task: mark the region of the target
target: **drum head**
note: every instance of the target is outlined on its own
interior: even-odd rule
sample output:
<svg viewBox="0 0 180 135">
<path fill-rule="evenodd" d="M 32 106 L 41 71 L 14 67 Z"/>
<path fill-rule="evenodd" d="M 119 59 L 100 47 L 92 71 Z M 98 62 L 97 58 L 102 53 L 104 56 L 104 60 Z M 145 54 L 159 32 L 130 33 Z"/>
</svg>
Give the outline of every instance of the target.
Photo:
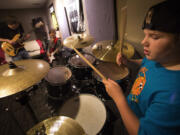
<svg viewBox="0 0 180 135">
<path fill-rule="evenodd" d="M 79 96 L 71 98 L 66 102 L 62 106 L 58 113 L 60 114 L 58 115 L 62 115 L 70 117 L 77 121 L 82 127 L 88 135 L 96 135 L 103 127 L 106 120 L 106 110 L 104 105 L 100 99 L 93 95 L 89 94 L 80 94 Z"/>
<path fill-rule="evenodd" d="M 80 56 L 76 54 L 77 55 L 75 55 L 71 58 L 70 59 L 68 63 L 72 66 L 77 67 L 86 67 L 89 65 L 87 64 L 86 63 Z M 83 56 L 92 64 L 95 62 L 95 58 L 92 56 L 88 54 L 85 54 L 84 52 Z"/>
<path fill-rule="evenodd" d="M 56 84 L 60 84 L 65 82 L 70 79 L 70 78 L 72 75 L 71 70 L 69 68 L 62 66 L 57 67 L 51 68 L 45 78 L 45 80 L 49 82 L 49 83 Z"/>
<path fill-rule="evenodd" d="M 115 63 L 107 62 L 102 62 L 100 63 L 95 67 L 104 75 L 104 76 L 111 79 L 115 81 L 118 80 L 120 80 L 126 77 L 127 75 L 128 77 L 129 72 L 128 68 L 124 66 L 119 66 Z M 93 75 L 96 79 L 100 81 L 101 79 L 97 73 L 95 72 L 93 72 Z"/>
</svg>

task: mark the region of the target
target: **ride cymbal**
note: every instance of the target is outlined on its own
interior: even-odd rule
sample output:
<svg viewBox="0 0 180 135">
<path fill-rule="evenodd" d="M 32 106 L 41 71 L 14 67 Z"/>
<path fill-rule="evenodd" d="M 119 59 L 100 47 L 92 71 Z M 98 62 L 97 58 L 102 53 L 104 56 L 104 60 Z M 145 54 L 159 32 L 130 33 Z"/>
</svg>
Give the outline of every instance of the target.
<svg viewBox="0 0 180 135">
<path fill-rule="evenodd" d="M 29 130 L 27 131 L 27 135 L 45 134 L 48 135 L 86 135 L 83 129 L 74 119 L 64 116 L 58 116 L 50 118 L 49 118 L 39 123 Z"/>
<path fill-rule="evenodd" d="M 0 98 L 4 97 L 17 93 L 26 89 L 40 81 L 46 74 L 49 70 L 49 68 L 50 68 L 48 63 L 42 60 L 29 59 L 27 60 L 23 60 L 12 62 L 15 64 L 5 64 L 1 66 L 0 67 Z"/>
<path fill-rule="evenodd" d="M 94 38 L 92 36 L 85 34 L 75 34 L 71 36 L 66 38 L 63 43 L 64 45 L 65 46 L 69 48 L 74 48 L 72 47 L 77 48 L 82 48 L 86 47 L 90 45 L 94 42 Z"/>
<path fill-rule="evenodd" d="M 104 40 L 106 41 L 101 41 L 97 43 L 94 46 L 93 44 L 92 51 L 93 55 L 98 59 L 102 61 L 109 62 L 116 62 L 116 57 L 120 49 L 119 50 L 120 46 L 119 41 L 115 43 L 114 44 L 112 40 Z M 128 43 L 126 42 L 125 42 L 122 49 L 123 55 L 124 55 L 128 58 L 131 58 L 134 54 L 134 47 Z"/>
</svg>

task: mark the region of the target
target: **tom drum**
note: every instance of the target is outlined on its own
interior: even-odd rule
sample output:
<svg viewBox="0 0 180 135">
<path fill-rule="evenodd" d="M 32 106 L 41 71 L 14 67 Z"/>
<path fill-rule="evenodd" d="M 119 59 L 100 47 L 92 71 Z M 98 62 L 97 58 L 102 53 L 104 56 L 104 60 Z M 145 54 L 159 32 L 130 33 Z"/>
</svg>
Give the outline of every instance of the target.
<svg viewBox="0 0 180 135">
<path fill-rule="evenodd" d="M 92 70 L 84 61 L 79 55 L 76 54 L 72 56 L 68 61 L 69 64 L 73 74 L 77 80 L 84 80 L 91 79 L 92 77 Z M 95 58 L 89 54 L 83 53 L 83 56 L 92 64 L 96 63 L 95 62 Z"/>
<path fill-rule="evenodd" d="M 71 78 L 72 74 L 70 69 L 64 66 L 60 66 L 52 68 L 51 68 L 45 78 L 45 79 L 47 83 L 47 87 L 48 95 L 55 98 L 61 98 L 65 96 L 70 90 L 71 92 Z"/>
</svg>

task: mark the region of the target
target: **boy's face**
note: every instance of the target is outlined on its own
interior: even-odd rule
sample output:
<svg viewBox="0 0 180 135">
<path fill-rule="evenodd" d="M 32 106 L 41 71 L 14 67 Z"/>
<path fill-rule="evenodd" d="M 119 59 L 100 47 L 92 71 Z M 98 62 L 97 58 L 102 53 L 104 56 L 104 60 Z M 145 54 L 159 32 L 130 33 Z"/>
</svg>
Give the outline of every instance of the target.
<svg viewBox="0 0 180 135">
<path fill-rule="evenodd" d="M 13 24 L 10 24 L 8 25 L 11 29 L 16 30 L 19 26 L 19 24 L 17 23 Z"/>
<path fill-rule="evenodd" d="M 51 32 L 50 34 L 50 38 L 55 38 L 56 37 L 56 33 L 55 32 Z"/>
<path fill-rule="evenodd" d="M 167 60 L 173 56 L 176 49 L 177 49 L 174 43 L 175 43 L 174 39 L 174 35 L 173 34 L 157 31 L 146 29 L 144 29 L 144 32 L 145 36 L 142 42 L 140 43 L 143 45 L 144 49 L 144 53 L 147 59 L 152 60 L 154 60 L 158 62 L 163 62 Z"/>
</svg>

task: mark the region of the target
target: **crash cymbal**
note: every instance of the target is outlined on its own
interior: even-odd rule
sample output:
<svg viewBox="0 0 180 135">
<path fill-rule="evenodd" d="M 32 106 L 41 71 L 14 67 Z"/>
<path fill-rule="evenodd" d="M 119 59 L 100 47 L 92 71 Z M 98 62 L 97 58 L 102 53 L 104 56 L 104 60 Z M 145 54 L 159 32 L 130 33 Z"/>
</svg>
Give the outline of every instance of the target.
<svg viewBox="0 0 180 135">
<path fill-rule="evenodd" d="M 129 75 L 129 71 L 127 67 L 123 66 L 119 66 L 115 63 L 109 62 L 101 62 L 95 67 L 107 78 L 109 78 L 115 81 L 118 80 L 120 80 L 124 78 Z M 94 72 L 93 71 L 93 76 L 97 77 L 95 78 L 99 80 L 100 80 L 100 78 L 98 74 Z"/>
<path fill-rule="evenodd" d="M 42 60 L 28 59 L 29 60 L 25 60 L 15 61 L 14 64 L 5 64 L 1 66 L 0 67 L 0 98 L 4 97 L 17 93 L 26 89 L 38 82 L 44 77 L 49 70 L 49 68 L 50 68 L 48 63 Z"/>
<path fill-rule="evenodd" d="M 112 40 L 104 40 L 106 41 L 101 41 L 97 43 L 94 46 L 93 44 L 92 51 L 93 55 L 98 59 L 103 61 L 110 62 L 116 62 L 116 58 L 117 54 L 119 51 L 120 45 L 119 41 L 115 43 L 114 44 Z M 125 41 L 122 49 L 123 54 L 128 58 L 131 58 L 134 54 L 134 47 L 128 43 L 126 42 Z"/>
<path fill-rule="evenodd" d="M 86 47 L 90 45 L 94 42 L 94 38 L 92 36 L 85 34 L 75 34 L 71 36 L 66 38 L 63 43 L 64 45 L 65 46 L 69 48 L 73 48 L 74 45 L 74 48 L 82 48 Z"/>
<path fill-rule="evenodd" d="M 135 50 L 133 46 L 129 43 L 128 42 L 124 42 L 124 44 L 122 50 L 124 56 L 130 59 L 131 58 L 134 56 Z M 120 46 L 120 41 L 117 41 L 115 45 L 115 47 L 119 48 Z"/>
<path fill-rule="evenodd" d="M 75 120 L 65 116 L 57 116 L 55 117 L 49 118 L 39 123 L 29 130 L 27 131 L 27 135 L 34 135 L 39 134 L 39 135 L 43 134 L 44 135 L 44 134 L 49 135 L 86 135 L 83 129 Z"/>
</svg>

